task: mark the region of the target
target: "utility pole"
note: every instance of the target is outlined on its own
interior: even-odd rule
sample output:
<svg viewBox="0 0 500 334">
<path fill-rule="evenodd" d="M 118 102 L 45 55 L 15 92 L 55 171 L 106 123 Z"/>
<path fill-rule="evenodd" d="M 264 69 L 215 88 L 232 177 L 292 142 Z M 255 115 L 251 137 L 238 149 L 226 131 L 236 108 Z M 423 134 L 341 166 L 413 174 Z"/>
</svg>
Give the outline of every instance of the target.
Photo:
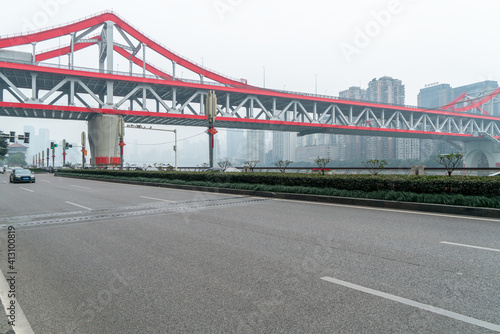
<svg viewBox="0 0 500 334">
<path fill-rule="evenodd" d="M 86 142 L 86 136 L 85 132 L 82 132 L 81 138 L 82 150 L 81 149 L 82 155 L 82 169 L 85 168 L 85 164 L 86 148 L 85 150 Z"/>
<path fill-rule="evenodd" d="M 214 126 L 217 113 L 217 98 L 214 90 L 208 92 L 205 109 L 208 122 L 209 146 L 209 164 L 210 168 L 214 168 L 214 152 L 215 136 L 218 132 Z"/>
<path fill-rule="evenodd" d="M 62 152 L 63 160 L 63 166 L 64 168 L 66 164 L 65 163 L 66 151 L 65 153 L 66 149 L 66 141 L 67 140 L 63 139 L 62 147 L 63 153 Z"/>
</svg>

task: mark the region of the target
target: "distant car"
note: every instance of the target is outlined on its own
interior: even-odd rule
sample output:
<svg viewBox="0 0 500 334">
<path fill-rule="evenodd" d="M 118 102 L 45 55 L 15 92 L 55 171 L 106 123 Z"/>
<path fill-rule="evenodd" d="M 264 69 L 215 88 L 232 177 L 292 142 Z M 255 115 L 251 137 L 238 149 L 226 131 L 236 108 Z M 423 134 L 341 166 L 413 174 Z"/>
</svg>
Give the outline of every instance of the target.
<svg viewBox="0 0 500 334">
<path fill-rule="evenodd" d="M 35 183 L 36 179 L 35 180 L 35 176 L 30 170 L 24 169 L 14 169 L 10 175 L 10 181 L 11 183 L 22 182 L 28 182 Z"/>
</svg>

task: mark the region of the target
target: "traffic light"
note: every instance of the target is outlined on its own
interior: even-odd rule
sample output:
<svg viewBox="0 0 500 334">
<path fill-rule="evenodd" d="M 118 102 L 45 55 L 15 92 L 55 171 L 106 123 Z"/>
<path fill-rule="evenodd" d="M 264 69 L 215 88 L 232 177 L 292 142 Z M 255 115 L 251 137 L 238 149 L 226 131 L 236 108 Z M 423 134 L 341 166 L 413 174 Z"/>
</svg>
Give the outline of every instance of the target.
<svg viewBox="0 0 500 334">
<path fill-rule="evenodd" d="M 70 148 L 71 146 L 71 144 L 70 146 L 68 142 L 65 143 L 65 148 L 66 150 Z"/>
<path fill-rule="evenodd" d="M 15 143 L 15 132 L 11 131 L 10 133 L 9 140 L 10 143 Z"/>
<path fill-rule="evenodd" d="M 26 132 L 24 134 L 24 143 L 29 144 L 30 137 L 30 133 Z"/>
<path fill-rule="evenodd" d="M 50 147 L 50 149 L 54 149 L 55 145 L 54 147 L 54 142 L 51 142 Z"/>
</svg>

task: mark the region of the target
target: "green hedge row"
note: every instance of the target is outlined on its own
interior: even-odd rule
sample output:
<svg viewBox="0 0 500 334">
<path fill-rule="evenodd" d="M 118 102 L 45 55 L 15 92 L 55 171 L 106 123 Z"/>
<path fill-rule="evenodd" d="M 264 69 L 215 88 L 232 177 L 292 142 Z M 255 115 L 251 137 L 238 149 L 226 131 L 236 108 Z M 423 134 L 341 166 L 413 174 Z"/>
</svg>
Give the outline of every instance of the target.
<svg viewBox="0 0 500 334">
<path fill-rule="evenodd" d="M 342 190 L 331 188 L 319 188 L 295 186 L 240 183 L 227 182 L 225 183 L 218 183 L 207 181 L 198 181 L 168 180 L 164 178 L 138 177 L 131 178 L 122 176 L 106 175 L 96 175 L 91 178 L 109 180 L 130 180 L 140 182 L 165 183 L 181 185 L 186 185 L 235 189 L 241 189 L 257 191 L 280 192 L 345 197 L 374 199 L 396 201 L 427 203 L 464 206 L 477 207 L 500 208 L 500 196 L 495 197 L 491 196 L 467 196 L 459 194 L 431 194 L 394 191 L 379 191 L 369 192 L 357 190 Z M 90 176 L 87 174 L 72 173 L 71 176 L 85 178 Z"/>
<path fill-rule="evenodd" d="M 449 176 L 419 176 L 397 175 L 334 175 L 266 173 L 231 173 L 209 172 L 161 172 L 139 171 L 97 170 L 63 170 L 56 172 L 60 175 L 76 173 L 89 176 L 106 175 L 114 177 L 119 177 L 149 179 L 178 180 L 192 182 L 235 183 L 269 185 L 279 185 L 297 187 L 324 188 L 330 188 L 342 190 L 372 192 L 377 191 L 390 191 L 433 194 L 459 194 L 469 196 L 500 196 L 500 177 Z"/>
</svg>

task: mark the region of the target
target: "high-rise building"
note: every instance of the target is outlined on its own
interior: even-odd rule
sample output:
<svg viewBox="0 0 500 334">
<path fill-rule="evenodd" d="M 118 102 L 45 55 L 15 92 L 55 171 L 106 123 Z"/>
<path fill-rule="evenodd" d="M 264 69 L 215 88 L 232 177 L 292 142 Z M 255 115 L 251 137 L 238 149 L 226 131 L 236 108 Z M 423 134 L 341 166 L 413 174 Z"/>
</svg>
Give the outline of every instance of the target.
<svg viewBox="0 0 500 334">
<path fill-rule="evenodd" d="M 273 148 L 272 163 L 280 160 L 284 160 L 295 161 L 296 159 L 297 133 L 288 132 L 273 132 Z"/>
<path fill-rule="evenodd" d="M 418 159 L 419 155 L 419 149 L 415 151 L 415 147 L 419 147 L 419 139 L 398 138 L 378 137 L 366 137 L 364 145 L 366 152 L 365 157 L 368 159 L 403 159 L 403 156 L 410 155 Z M 405 105 L 405 87 L 401 80 L 386 76 L 379 79 L 374 79 L 369 82 L 366 92 L 366 97 L 368 101 L 379 102 L 377 103 Z M 400 150 L 404 150 L 405 154 L 400 154 Z"/>
<path fill-rule="evenodd" d="M 454 92 L 452 88 L 449 84 L 437 84 L 435 85 L 429 85 L 422 89 L 418 95 L 418 106 L 425 108 L 436 108 L 444 106 L 450 102 L 454 99 Z"/>
<path fill-rule="evenodd" d="M 247 161 L 259 161 L 263 164 L 265 161 L 265 155 L 266 151 L 265 140 L 265 132 L 257 130 L 247 130 L 247 150 L 248 148 L 247 157 Z"/>
<path fill-rule="evenodd" d="M 246 159 L 246 154 L 247 150 L 246 145 L 247 144 L 245 136 L 245 131 L 238 129 L 227 129 L 227 157 L 229 161 L 235 165 L 243 164 Z"/>
<path fill-rule="evenodd" d="M 360 87 L 354 86 L 352 87 L 351 87 L 347 90 L 339 92 L 339 97 L 342 98 L 354 100 L 366 100 L 366 90 L 365 90 Z"/>
<path fill-rule="evenodd" d="M 404 156 L 407 156 L 409 151 L 413 152 L 412 157 L 418 156 L 418 152 L 414 152 L 420 141 L 416 139 L 377 137 L 361 136 L 337 135 L 338 147 L 338 158 L 341 160 L 356 160 L 379 159 L 394 159 L 398 157 L 398 148 L 405 151 Z M 405 104 L 405 87 L 401 80 L 386 76 L 377 79 L 375 78 L 368 83 L 368 88 L 365 90 L 360 87 L 352 87 L 339 93 L 339 98 L 362 100 L 381 103 L 403 105 Z"/>
<path fill-rule="evenodd" d="M 400 80 L 385 76 L 378 79 L 374 79 L 369 82 L 368 87 L 366 91 L 366 97 L 368 101 L 383 103 L 392 104 L 404 105 L 405 101 L 405 87 Z"/>
</svg>

